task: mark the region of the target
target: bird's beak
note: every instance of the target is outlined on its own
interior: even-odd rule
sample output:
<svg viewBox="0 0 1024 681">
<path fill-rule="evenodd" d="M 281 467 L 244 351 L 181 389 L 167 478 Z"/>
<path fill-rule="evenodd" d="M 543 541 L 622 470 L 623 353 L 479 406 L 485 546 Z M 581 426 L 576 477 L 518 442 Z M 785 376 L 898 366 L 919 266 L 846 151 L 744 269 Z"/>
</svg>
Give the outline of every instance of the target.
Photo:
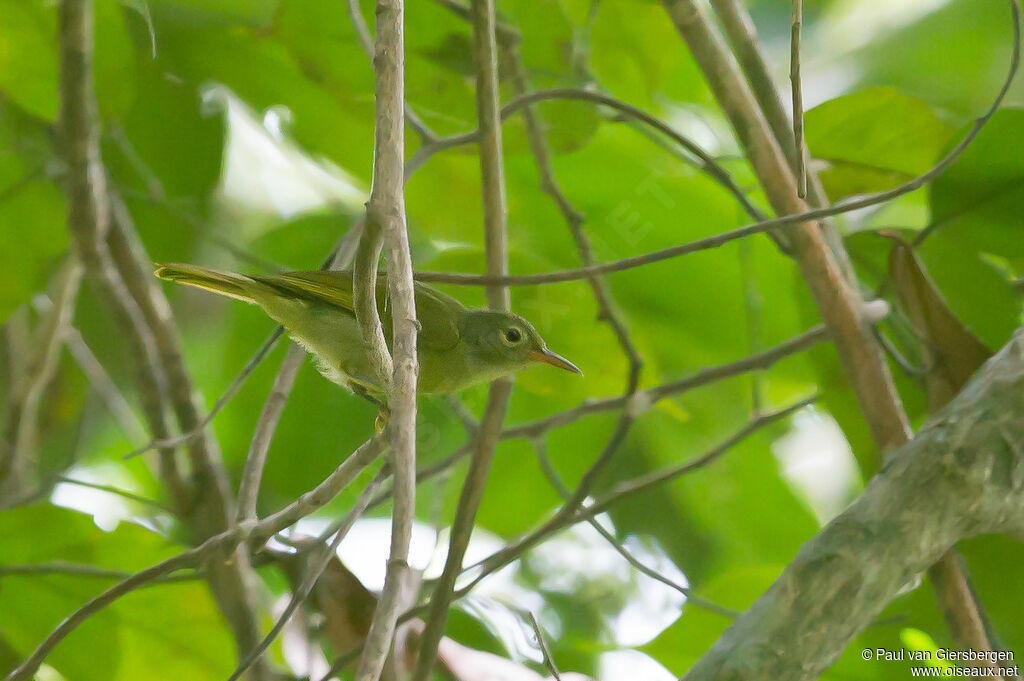
<svg viewBox="0 0 1024 681">
<path fill-rule="evenodd" d="M 529 360 L 537 362 L 542 362 L 583 376 L 583 373 L 577 366 L 567 359 L 545 348 L 538 351 L 534 351 L 529 354 Z"/>
</svg>

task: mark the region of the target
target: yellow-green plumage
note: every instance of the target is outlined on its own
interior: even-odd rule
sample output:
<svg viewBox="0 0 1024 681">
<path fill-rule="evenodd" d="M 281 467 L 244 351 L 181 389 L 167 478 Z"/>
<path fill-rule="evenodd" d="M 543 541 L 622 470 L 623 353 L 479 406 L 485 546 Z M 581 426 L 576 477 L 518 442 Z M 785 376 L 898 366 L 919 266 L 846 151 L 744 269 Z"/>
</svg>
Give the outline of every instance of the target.
<svg viewBox="0 0 1024 681">
<path fill-rule="evenodd" d="M 352 271 L 289 272 L 273 275 L 246 275 L 224 272 L 186 264 L 158 265 L 155 276 L 204 289 L 257 305 L 288 331 L 289 335 L 316 358 L 319 371 L 329 379 L 379 402 L 384 391 L 373 376 L 353 311 Z M 542 338 L 528 322 L 515 314 L 468 309 L 459 301 L 417 281 L 415 288 L 416 311 L 421 326 L 417 340 L 419 367 L 418 392 L 444 394 L 506 375 L 539 361 L 580 373 L 573 364 L 548 350 Z M 391 335 L 391 321 L 383 275 L 376 286 L 378 308 L 388 341 Z"/>
</svg>

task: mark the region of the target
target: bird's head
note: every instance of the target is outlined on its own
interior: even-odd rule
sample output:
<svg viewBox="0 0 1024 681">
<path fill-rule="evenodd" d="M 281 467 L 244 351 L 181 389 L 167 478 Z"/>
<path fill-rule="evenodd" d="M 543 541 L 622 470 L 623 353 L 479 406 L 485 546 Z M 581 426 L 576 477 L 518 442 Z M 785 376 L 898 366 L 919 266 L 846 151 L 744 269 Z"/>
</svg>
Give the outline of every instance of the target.
<svg viewBox="0 0 1024 681">
<path fill-rule="evenodd" d="M 543 339 L 529 322 L 515 314 L 480 310 L 470 310 L 465 314 L 460 328 L 461 336 L 476 361 L 493 372 L 495 377 L 508 374 L 536 362 L 541 362 L 582 375 L 582 371 L 570 361 L 548 349 Z"/>
</svg>

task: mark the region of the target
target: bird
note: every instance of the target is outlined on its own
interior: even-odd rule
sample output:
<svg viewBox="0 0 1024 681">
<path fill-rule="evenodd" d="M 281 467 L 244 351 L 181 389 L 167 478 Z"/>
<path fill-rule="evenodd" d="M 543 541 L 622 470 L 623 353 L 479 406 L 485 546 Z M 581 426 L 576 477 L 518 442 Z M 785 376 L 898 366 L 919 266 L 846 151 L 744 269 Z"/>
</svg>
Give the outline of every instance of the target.
<svg viewBox="0 0 1024 681">
<path fill-rule="evenodd" d="M 386 415 L 387 391 L 371 367 L 354 310 L 352 270 L 298 271 L 264 275 L 225 272 L 186 263 L 155 264 L 155 277 L 191 286 L 256 305 L 286 330 L 290 337 L 314 357 L 317 368 L 325 378 L 378 405 Z M 418 320 L 417 353 L 419 367 L 417 393 L 446 395 L 511 374 L 536 363 L 545 363 L 582 376 L 582 371 L 568 359 L 548 349 L 544 340 L 532 325 L 518 314 L 469 308 L 460 301 L 421 282 L 414 282 L 415 306 Z M 383 272 L 379 274 L 375 290 L 378 310 L 390 346 L 391 317 Z"/>
</svg>

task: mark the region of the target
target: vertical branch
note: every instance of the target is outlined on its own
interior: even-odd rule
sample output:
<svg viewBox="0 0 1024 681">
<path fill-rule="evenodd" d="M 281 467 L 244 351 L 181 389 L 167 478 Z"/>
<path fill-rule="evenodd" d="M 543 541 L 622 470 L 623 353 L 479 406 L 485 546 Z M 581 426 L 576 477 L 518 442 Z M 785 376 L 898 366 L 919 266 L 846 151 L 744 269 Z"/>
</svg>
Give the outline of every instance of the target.
<svg viewBox="0 0 1024 681">
<path fill-rule="evenodd" d="M 801 35 L 802 23 L 802 0 L 792 0 L 791 19 L 791 42 L 790 71 L 792 102 L 795 169 L 798 197 L 802 199 L 806 197 L 807 193 L 806 158 L 804 146 L 804 131 L 802 87 L 800 72 Z"/>
<path fill-rule="evenodd" d="M 388 398 L 390 414 L 388 427 L 394 476 L 391 544 L 384 589 L 372 620 L 356 676 L 357 681 L 376 681 L 380 676 L 392 646 L 405 581 L 408 573 L 408 555 L 415 509 L 415 435 L 417 374 L 417 329 L 411 259 L 404 209 L 404 10 L 402 0 L 377 0 L 377 33 L 374 58 L 375 82 L 375 141 L 374 174 L 365 233 L 372 233 L 376 224 L 382 229 L 388 264 L 388 284 L 392 326 L 393 370 Z M 359 283 L 372 294 L 375 276 Z M 376 316 L 375 297 L 369 300 Z"/>
<path fill-rule="evenodd" d="M 744 74 L 775 138 L 795 172 L 797 164 L 794 130 L 759 46 L 755 28 L 749 14 L 740 0 L 710 0 L 729 39 Z M 826 239 L 846 278 L 852 282 L 855 278 L 851 263 L 841 242 L 841 238 L 831 221 L 826 219 L 822 221 Z M 810 171 L 807 175 L 807 194 L 811 205 L 820 208 L 828 206 L 829 202 L 817 173 Z"/>
<path fill-rule="evenodd" d="M 472 0 L 470 6 L 475 63 L 477 67 L 476 90 L 487 274 L 503 275 L 508 273 L 506 238 L 506 202 L 503 159 L 495 11 L 494 0 Z M 413 677 L 413 681 L 426 681 L 430 678 L 446 622 L 448 610 L 482 497 L 512 390 L 511 378 L 502 378 L 491 383 L 487 402 L 473 446 L 472 455 L 453 523 L 444 570 L 431 597 L 429 613 L 419 642 L 420 647 Z M 510 295 L 506 286 L 491 284 L 485 287 L 490 310 L 509 311 Z"/>
<path fill-rule="evenodd" d="M 862 317 L 863 301 L 842 275 L 825 242 L 818 223 L 804 222 L 787 229 L 802 273 L 835 344 L 864 416 L 880 451 L 886 452 L 906 441 L 910 434 L 909 425 L 881 350 Z M 728 117 L 771 204 L 779 215 L 806 212 L 807 206 L 797 196 L 794 176 L 734 58 L 695 0 L 663 0 L 672 20 L 689 47 L 716 98 Z"/>
<path fill-rule="evenodd" d="M 99 144 L 100 132 L 92 81 L 93 7 L 91 0 L 64 0 L 60 7 L 61 62 L 61 95 L 60 116 L 62 149 L 68 166 L 69 224 L 80 259 L 115 316 L 135 355 L 144 407 L 153 435 L 161 440 L 170 434 L 163 410 L 164 398 L 170 397 L 182 428 L 191 429 L 198 423 L 190 382 L 184 372 L 167 303 L 153 293 L 159 290 L 142 274 L 127 220 L 127 212 L 119 202 L 113 203 L 119 227 L 111 230 L 111 214 Z M 260 639 L 244 582 L 245 553 L 238 553 L 230 560 L 211 564 L 210 587 L 235 634 L 240 656 Z M 205 495 L 200 510 L 209 516 L 194 515 L 197 533 L 204 539 L 225 526 L 227 513 L 226 478 L 203 440 L 193 447 L 192 458 L 199 490 Z M 161 473 L 179 512 L 192 511 L 191 500 L 174 463 L 172 449 L 161 451 Z M 256 668 L 255 679 L 269 678 L 269 669 L 264 666 Z"/>
<path fill-rule="evenodd" d="M 142 315 L 142 323 L 154 339 L 156 360 L 166 377 L 167 398 L 181 431 L 199 433 L 188 441 L 192 483 L 190 504 L 182 509 L 190 523 L 194 541 L 201 542 L 230 527 L 234 502 L 216 441 L 203 430 L 198 397 L 184 363 L 178 333 L 168 301 L 149 271 L 150 262 L 127 209 L 120 197 L 112 193 L 109 197 L 110 214 L 113 218 L 106 240 L 116 275 L 124 284 L 127 294 Z M 215 555 L 209 562 L 207 574 L 211 592 L 234 634 L 238 655 L 241 660 L 261 640 L 252 590 L 255 579 L 245 547 L 238 546 L 225 555 Z M 260 661 L 252 668 L 252 678 L 262 681 L 271 678 L 271 671 L 265 661 Z"/>
<path fill-rule="evenodd" d="M 68 224 L 75 250 L 93 285 L 112 313 L 127 342 L 135 365 L 143 409 L 153 438 L 166 439 L 171 431 L 163 410 L 164 381 L 156 359 L 155 344 L 141 314 L 114 268 L 105 239 L 109 226 L 109 214 L 105 196 L 106 182 L 100 160 L 98 121 L 92 89 L 92 4 L 90 0 L 65 0 L 60 7 L 60 138 L 61 150 L 68 168 L 65 177 L 68 196 Z M 178 509 L 188 506 L 188 495 L 175 461 L 173 448 L 159 449 L 159 473 Z"/>
</svg>

